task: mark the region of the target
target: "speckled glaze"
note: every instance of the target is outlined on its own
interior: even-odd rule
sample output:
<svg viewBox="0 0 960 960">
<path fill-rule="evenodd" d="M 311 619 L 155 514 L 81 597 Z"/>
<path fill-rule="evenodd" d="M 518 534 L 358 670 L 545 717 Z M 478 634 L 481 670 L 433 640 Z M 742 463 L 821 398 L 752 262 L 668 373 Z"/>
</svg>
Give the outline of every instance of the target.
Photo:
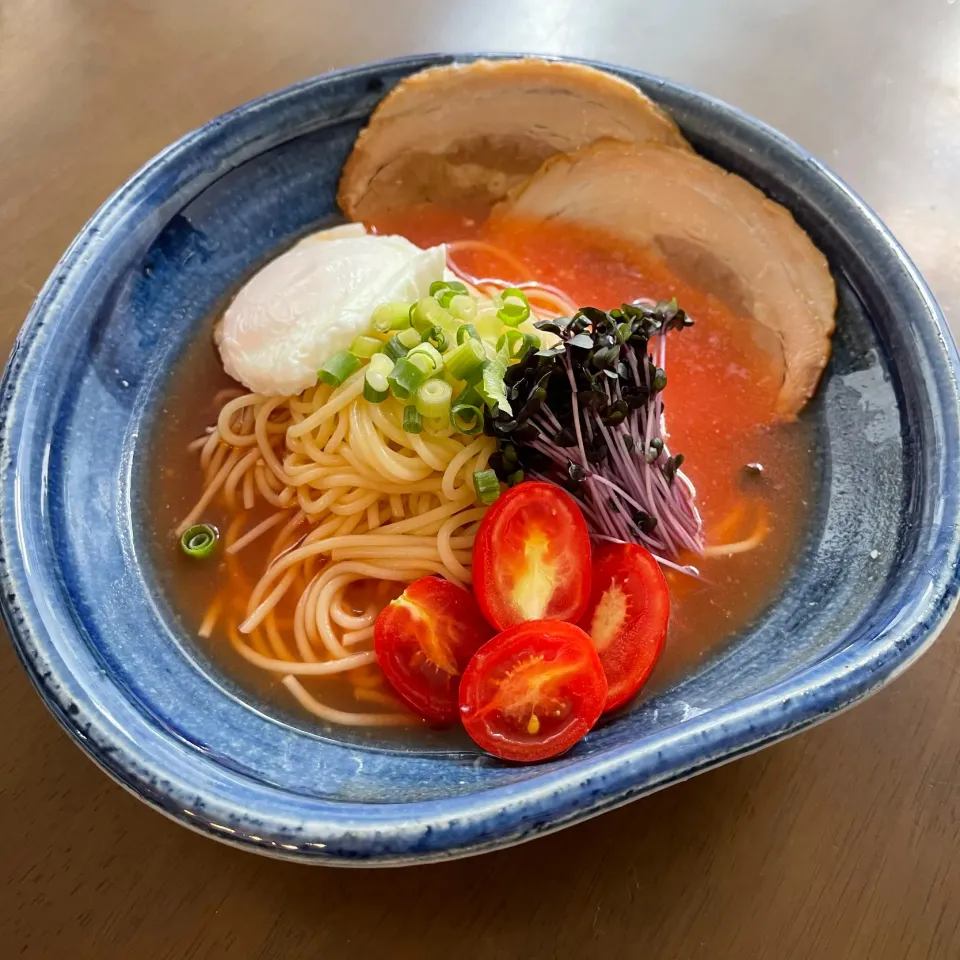
<svg viewBox="0 0 960 960">
<path fill-rule="evenodd" d="M 376 102 L 403 76 L 451 57 L 431 56 L 376 64 L 320 77 L 242 107 L 187 136 L 146 165 L 100 209 L 59 263 L 22 328 L 0 394 L 0 574 L 4 618 L 29 675 L 56 718 L 99 765 L 139 797 L 188 826 L 259 852 L 329 864 L 396 864 L 445 859 L 516 843 L 591 816 L 796 732 L 862 699 L 902 671 L 931 643 L 957 601 L 960 428 L 956 350 L 936 305 L 915 269 L 875 216 L 819 162 L 770 129 L 723 104 L 644 74 L 606 66 L 669 108 L 698 151 L 744 176 L 791 209 L 831 261 L 841 296 L 834 356 L 817 398 L 805 413 L 816 426 L 821 479 L 808 537 L 781 594 L 750 628 L 683 682 L 603 724 L 565 757 L 534 767 L 510 766 L 471 751 L 410 750 L 391 743 L 304 726 L 251 702 L 196 651 L 159 588 L 142 532 L 150 427 L 178 356 L 240 281 L 299 236 L 337 220 L 334 185 L 353 139 Z"/>
</svg>

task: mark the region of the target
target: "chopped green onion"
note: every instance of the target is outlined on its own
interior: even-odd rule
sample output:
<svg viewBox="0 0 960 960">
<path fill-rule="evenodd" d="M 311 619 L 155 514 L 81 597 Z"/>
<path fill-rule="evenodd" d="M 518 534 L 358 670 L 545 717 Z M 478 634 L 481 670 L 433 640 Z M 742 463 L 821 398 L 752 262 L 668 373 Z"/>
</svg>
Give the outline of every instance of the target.
<svg viewBox="0 0 960 960">
<path fill-rule="evenodd" d="M 406 357 L 400 357 L 386 379 L 394 395 L 400 399 L 406 399 L 412 396 L 426 378 L 425 372 Z"/>
<path fill-rule="evenodd" d="M 445 309 L 449 309 L 450 306 L 454 298 L 460 296 L 465 296 L 465 289 L 462 293 L 451 289 L 447 289 L 440 292 L 436 297 L 439 304 Z"/>
<path fill-rule="evenodd" d="M 371 320 L 374 331 L 385 333 L 395 330 L 401 330 L 410 326 L 410 316 L 411 304 L 402 302 L 390 302 L 379 305 L 373 312 Z"/>
<path fill-rule="evenodd" d="M 469 435 L 477 434 L 483 427 L 483 399 L 474 386 L 466 386 L 454 401 L 451 410 L 450 418 L 452 426 L 459 432 Z"/>
<path fill-rule="evenodd" d="M 476 368 L 464 378 L 465 385 L 471 387 L 475 387 L 481 382 L 483 373 L 483 363 L 480 366 Z M 482 404 L 482 397 L 477 393 L 477 401 Z"/>
<path fill-rule="evenodd" d="M 508 485 L 512 487 L 524 481 L 524 471 L 521 469 L 518 470 L 508 475 L 507 480 Z"/>
<path fill-rule="evenodd" d="M 387 397 L 389 390 L 389 385 L 387 379 L 388 374 L 392 371 L 394 363 L 385 354 L 381 353 L 373 356 L 365 371 L 365 375 L 363 395 L 366 400 L 373 403 L 383 402 Z"/>
<path fill-rule="evenodd" d="M 482 406 L 482 398 L 474 385 L 467 385 L 461 392 L 454 401 L 454 406 L 458 403 L 464 403 Z"/>
<path fill-rule="evenodd" d="M 441 371 L 444 367 L 444 359 L 440 352 L 429 342 L 424 342 L 411 349 L 406 358 L 420 368 L 426 376 L 431 376 Z"/>
<path fill-rule="evenodd" d="M 407 355 L 408 349 L 400 340 L 399 335 L 395 335 L 386 342 L 384 347 L 383 354 L 393 362 L 394 362 Z"/>
<path fill-rule="evenodd" d="M 477 304 L 473 297 L 466 294 L 457 294 L 451 299 L 447 308 L 452 315 L 457 319 L 464 322 L 472 321 L 476 316 L 478 309 Z"/>
<path fill-rule="evenodd" d="M 394 361 L 387 357 L 384 353 L 380 353 L 373 356 L 370 360 L 367 369 L 372 370 L 384 376 L 390 373 L 394 365 Z"/>
<path fill-rule="evenodd" d="M 512 408 L 506 396 L 504 381 L 506 367 L 500 360 L 487 360 L 483 366 L 482 377 L 476 388 L 492 412 L 498 410 L 512 415 Z"/>
<path fill-rule="evenodd" d="M 188 528 L 181 537 L 181 546 L 185 554 L 194 558 L 204 558 L 210 555 L 213 551 L 219 538 L 219 533 L 216 527 L 209 524 L 197 524 Z"/>
<path fill-rule="evenodd" d="M 383 341 L 375 337 L 364 335 L 360 335 L 353 340 L 349 351 L 356 356 L 363 359 L 368 359 L 374 355 L 381 352 L 384 346 Z"/>
<path fill-rule="evenodd" d="M 402 424 L 403 430 L 408 433 L 417 434 L 421 433 L 423 428 L 422 418 L 420 413 L 414 405 L 409 405 L 404 408 Z"/>
<path fill-rule="evenodd" d="M 503 324 L 497 312 L 492 311 L 488 311 L 478 315 L 475 321 L 475 326 L 481 339 L 489 340 L 494 343 L 502 331 Z"/>
<path fill-rule="evenodd" d="M 529 302 L 524 292 L 517 288 L 506 288 L 501 293 L 502 305 L 498 311 L 497 315 L 501 322 L 511 327 L 515 327 L 529 318 L 530 314 Z"/>
<path fill-rule="evenodd" d="M 365 374 L 363 393 L 364 399 L 375 404 L 380 403 L 387 399 L 389 391 L 389 386 L 386 377 L 374 371 L 367 370 Z"/>
<path fill-rule="evenodd" d="M 425 297 L 416 302 L 410 310 L 410 319 L 413 327 L 420 332 L 427 330 L 434 326 L 441 325 L 444 321 L 449 322 L 450 316 L 434 297 Z"/>
<path fill-rule="evenodd" d="M 421 336 L 418 330 L 408 328 L 396 335 L 400 343 L 409 350 L 418 345 L 421 341 Z"/>
<path fill-rule="evenodd" d="M 461 345 L 467 337 L 477 340 L 481 339 L 476 327 L 471 323 L 465 323 L 457 329 L 457 345 Z"/>
<path fill-rule="evenodd" d="M 434 326 L 423 333 L 421 338 L 422 342 L 431 344 L 437 350 L 441 353 L 445 352 L 448 346 L 447 337 L 443 330 L 440 326 Z"/>
<path fill-rule="evenodd" d="M 496 343 L 496 349 L 497 353 L 505 362 L 510 360 L 517 356 L 519 359 L 516 349 L 518 345 L 523 345 L 525 340 L 525 334 L 514 328 L 510 328 L 503 333 L 498 339 Z"/>
<path fill-rule="evenodd" d="M 318 378 L 325 383 L 335 388 L 361 367 L 361 360 L 348 351 L 340 351 L 328 359 L 322 366 L 318 372 Z"/>
<path fill-rule="evenodd" d="M 440 305 L 445 309 L 449 307 L 454 297 L 465 295 L 468 293 L 468 289 L 462 282 L 456 281 L 441 281 L 434 281 L 429 288 L 430 296 L 436 299 Z"/>
<path fill-rule="evenodd" d="M 538 336 L 520 331 L 514 328 L 508 328 L 498 339 L 496 345 L 496 351 L 499 359 L 503 362 L 508 363 L 513 360 L 522 360 L 530 351 L 539 349 L 541 341 Z"/>
<path fill-rule="evenodd" d="M 450 413 L 452 394 L 452 386 L 442 379 L 431 379 L 426 381 L 418 388 L 415 403 L 417 411 L 424 417 L 433 418 L 439 417 L 448 418 Z"/>
<path fill-rule="evenodd" d="M 483 505 L 492 505 L 500 497 L 500 483 L 494 470 L 488 469 L 486 470 L 474 472 L 473 477 L 474 487 L 478 498 Z"/>
<path fill-rule="evenodd" d="M 486 358 L 482 342 L 478 339 L 467 337 L 464 342 L 453 351 L 446 360 L 446 368 L 451 377 L 457 380 L 466 380 L 470 374 L 480 369 Z"/>
<path fill-rule="evenodd" d="M 451 423 L 458 432 L 468 435 L 478 434 L 483 427 L 483 413 L 479 406 L 468 404 L 456 404 L 451 409 Z"/>
</svg>

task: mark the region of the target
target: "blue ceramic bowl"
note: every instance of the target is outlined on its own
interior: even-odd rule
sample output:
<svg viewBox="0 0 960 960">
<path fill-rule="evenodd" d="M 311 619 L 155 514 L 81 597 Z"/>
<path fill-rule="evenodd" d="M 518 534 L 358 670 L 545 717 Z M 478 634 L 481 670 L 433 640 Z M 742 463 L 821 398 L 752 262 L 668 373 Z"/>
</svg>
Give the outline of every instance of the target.
<svg viewBox="0 0 960 960">
<path fill-rule="evenodd" d="M 956 603 L 958 588 L 958 358 L 943 318 L 915 269 L 876 217 L 821 164 L 772 130 L 723 104 L 644 74 L 608 67 L 667 107 L 702 154 L 745 177 L 791 209 L 832 263 L 841 297 L 833 359 L 809 416 L 817 436 L 820 482 L 809 535 L 779 598 L 741 635 L 685 680 L 595 731 L 565 757 L 535 767 L 510 766 L 473 752 L 404 749 L 374 740 L 347 740 L 268 713 L 201 658 L 162 593 L 141 531 L 150 429 L 177 359 L 194 336 L 209 335 L 209 316 L 241 279 L 298 237 L 336 220 L 335 184 L 355 136 L 378 100 L 405 75 L 452 58 L 433 56 L 382 63 L 323 76 L 244 106 L 182 139 L 144 167 L 103 206 L 72 245 L 46 285 L 20 334 L 2 385 L 0 521 L 3 614 L 23 663 L 51 711 L 88 754 L 119 782 L 161 811 L 212 836 L 263 852 L 325 864 L 410 863 L 485 851 L 565 826 L 794 733 L 862 699 L 903 670 L 931 643 Z"/>
</svg>

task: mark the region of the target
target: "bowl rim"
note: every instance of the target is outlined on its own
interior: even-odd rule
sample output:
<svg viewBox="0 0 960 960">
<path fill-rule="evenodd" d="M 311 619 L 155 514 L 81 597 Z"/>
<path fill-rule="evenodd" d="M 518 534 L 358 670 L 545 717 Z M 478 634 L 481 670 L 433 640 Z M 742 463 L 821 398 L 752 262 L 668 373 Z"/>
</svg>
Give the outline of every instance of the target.
<svg viewBox="0 0 960 960">
<path fill-rule="evenodd" d="M 149 160 L 96 211 L 57 264 L 27 316 L 11 352 L 0 387 L 0 607 L 16 651 L 47 707 L 82 749 L 118 783 L 160 811 L 192 829 L 242 847 L 285 858 L 345 865 L 396 865 L 434 861 L 491 850 L 560 829 L 800 731 L 858 702 L 896 677 L 932 644 L 957 604 L 960 587 L 960 456 L 939 458 L 942 510 L 928 539 L 938 553 L 933 563 L 910 574 L 899 615 L 880 635 L 836 651 L 761 692 L 693 718 L 647 739 L 535 774 L 524 781 L 451 798 L 395 804 L 373 804 L 285 798 L 281 790 L 243 788 L 247 798 L 256 795 L 265 824 L 257 833 L 234 826 L 250 809 L 230 797 L 230 787 L 205 773 L 201 754 L 144 722 L 143 738 L 129 736 L 89 693 L 69 654 L 80 634 L 58 630 L 30 561 L 30 542 L 24 522 L 24 495 L 17 468 L 33 369 L 46 346 L 47 324 L 66 308 L 103 243 L 122 243 L 130 214 L 150 192 L 179 190 L 223 150 L 225 133 L 239 121 L 265 114 L 340 77 L 371 78 L 388 69 L 418 70 L 448 63 L 542 55 L 537 54 L 424 54 L 390 59 L 321 74 L 248 102 L 187 134 Z M 748 130 L 794 162 L 806 163 L 833 206 L 868 229 L 876 250 L 895 260 L 930 366 L 923 378 L 936 402 L 944 449 L 957 451 L 960 423 L 957 376 L 960 362 L 949 328 L 920 274 L 877 216 L 837 177 L 788 138 L 736 108 L 644 72 L 575 57 L 542 56 L 596 67 L 633 82 L 705 103 L 730 126 Z M 244 143 L 253 156 L 265 147 L 255 136 Z M 673 757 L 668 765 L 657 759 L 665 750 Z"/>
</svg>

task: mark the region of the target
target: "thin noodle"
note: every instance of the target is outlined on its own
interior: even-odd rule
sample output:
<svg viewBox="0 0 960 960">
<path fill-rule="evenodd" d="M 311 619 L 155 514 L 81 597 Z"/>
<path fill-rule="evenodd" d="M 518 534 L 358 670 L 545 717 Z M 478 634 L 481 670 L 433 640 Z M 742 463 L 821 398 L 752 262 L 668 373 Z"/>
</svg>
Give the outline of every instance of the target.
<svg viewBox="0 0 960 960">
<path fill-rule="evenodd" d="M 337 710 L 323 704 L 308 693 L 304 687 L 292 676 L 286 676 L 282 682 L 304 708 L 328 722 L 350 726 L 392 726 L 411 725 L 420 722 L 411 713 L 353 713 Z"/>
<path fill-rule="evenodd" d="M 461 585 L 470 581 L 470 561 L 477 524 L 486 509 L 476 504 L 471 472 L 485 466 L 496 444 L 486 436 L 407 434 L 401 427 L 403 405 L 392 399 L 376 406 L 362 399 L 363 377 L 355 375 L 337 389 L 319 385 L 289 399 L 252 394 L 224 396 L 215 427 L 189 443 L 205 474 L 204 490 L 179 531 L 211 511 L 226 511 L 223 560 L 230 580 L 205 611 L 201 629 L 205 637 L 222 629 L 237 655 L 268 674 L 283 674 L 285 687 L 303 707 L 327 722 L 366 726 L 416 723 L 416 718 L 401 711 L 378 714 L 334 709 L 297 683 L 294 676 L 345 676 L 362 699 L 389 707 L 400 706 L 386 689 L 370 645 L 377 613 L 407 582 L 434 574 Z"/>
<path fill-rule="evenodd" d="M 209 606 L 205 614 L 197 635 L 207 640 L 211 635 L 222 610 L 224 603 L 224 598 L 222 594 L 218 594 L 217 596 Z"/>
<path fill-rule="evenodd" d="M 403 707 L 398 698 L 394 697 L 384 691 L 367 688 L 356 688 L 354 694 L 355 698 L 359 701 L 379 704 L 397 709 Z"/>
<path fill-rule="evenodd" d="M 374 627 L 372 626 L 360 630 L 352 631 L 344 631 L 342 638 L 342 642 L 345 647 L 352 646 L 372 639 L 374 635 Z"/>
<path fill-rule="evenodd" d="M 299 663 L 262 656 L 242 641 L 232 643 L 237 652 L 251 663 L 271 672 L 309 676 L 321 676 L 342 673 L 375 662 L 375 656 L 372 651 L 362 652 L 340 660 L 314 663 Z"/>
<path fill-rule="evenodd" d="M 244 475 L 243 486 L 243 503 L 245 509 L 250 510 L 255 506 L 255 490 L 254 475 L 252 470 L 248 470 Z"/>
<path fill-rule="evenodd" d="M 206 482 L 209 482 L 210 478 L 218 472 L 224 460 L 230 451 L 230 449 L 226 444 L 218 444 L 214 446 L 212 456 L 210 457 L 204 470 Z"/>
<path fill-rule="evenodd" d="M 184 531 L 194 524 L 214 498 L 219 491 L 233 465 L 239 457 L 239 450 L 233 450 L 228 456 L 226 461 L 206 488 L 194 508 L 180 524 L 176 532 L 179 537 Z"/>
<path fill-rule="evenodd" d="M 276 624 L 276 612 L 274 608 L 266 617 L 264 623 L 264 629 L 270 646 L 275 656 L 284 661 L 291 661 L 294 659 L 287 646 Z"/>
<path fill-rule="evenodd" d="M 203 448 L 210 440 L 210 434 L 205 434 L 205 435 L 197 438 L 189 443 L 188 442 L 187 449 L 189 453 Z"/>
<path fill-rule="evenodd" d="M 260 493 L 267 502 L 278 508 L 284 506 L 281 503 L 277 494 L 270 486 L 268 478 L 272 476 L 267 471 L 263 464 L 258 462 L 255 467 L 255 474 L 256 486 Z"/>
<path fill-rule="evenodd" d="M 249 472 L 260 456 L 259 449 L 255 448 L 244 455 L 236 464 L 228 476 L 224 486 L 224 492 L 228 506 L 234 506 L 237 487 Z M 246 510 L 250 508 L 245 504 Z"/>
</svg>

